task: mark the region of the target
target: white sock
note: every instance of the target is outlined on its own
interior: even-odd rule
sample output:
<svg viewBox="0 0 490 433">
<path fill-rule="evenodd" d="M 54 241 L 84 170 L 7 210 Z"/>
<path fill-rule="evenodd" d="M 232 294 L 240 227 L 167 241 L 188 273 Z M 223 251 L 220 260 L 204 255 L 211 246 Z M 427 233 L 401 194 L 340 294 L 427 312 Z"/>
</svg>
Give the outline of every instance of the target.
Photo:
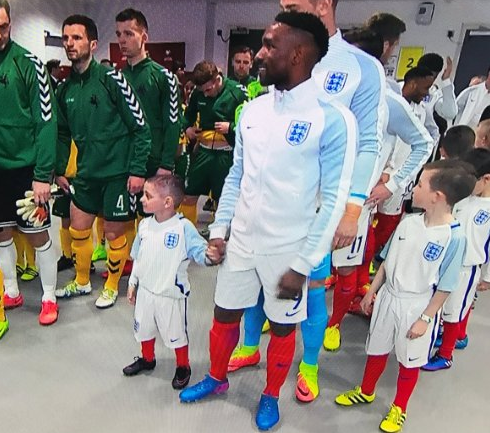
<svg viewBox="0 0 490 433">
<path fill-rule="evenodd" d="M 42 301 L 49 301 L 56 302 L 55 291 L 57 280 L 57 259 L 55 250 L 50 239 L 43 246 L 35 248 L 37 260 L 39 268 L 39 273 L 43 290 L 43 294 Z"/>
<path fill-rule="evenodd" d="M 16 271 L 16 263 L 17 255 L 15 247 L 13 242 L 13 238 L 6 241 L 0 242 L 0 267 L 4 275 L 4 279 L 5 293 L 11 298 L 17 297 L 20 293 L 18 287 Z"/>
</svg>

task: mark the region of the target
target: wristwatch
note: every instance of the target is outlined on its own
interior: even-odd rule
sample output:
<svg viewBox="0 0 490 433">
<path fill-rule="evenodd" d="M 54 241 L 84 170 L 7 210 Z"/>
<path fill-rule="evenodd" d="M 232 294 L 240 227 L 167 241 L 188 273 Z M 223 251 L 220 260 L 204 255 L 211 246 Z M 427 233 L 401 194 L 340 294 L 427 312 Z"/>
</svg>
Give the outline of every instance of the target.
<svg viewBox="0 0 490 433">
<path fill-rule="evenodd" d="M 420 320 L 421 320 L 427 323 L 428 324 L 430 324 L 431 323 L 433 319 L 429 316 L 425 314 L 422 313 L 420 316 Z"/>
</svg>

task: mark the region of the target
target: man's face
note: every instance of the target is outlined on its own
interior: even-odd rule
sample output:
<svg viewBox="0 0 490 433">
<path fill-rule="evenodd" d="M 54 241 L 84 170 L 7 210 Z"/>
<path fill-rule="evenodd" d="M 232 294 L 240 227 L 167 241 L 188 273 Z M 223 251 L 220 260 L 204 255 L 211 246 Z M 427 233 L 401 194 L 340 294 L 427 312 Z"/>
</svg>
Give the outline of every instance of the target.
<svg viewBox="0 0 490 433">
<path fill-rule="evenodd" d="M 144 44 L 147 42 L 148 38 L 146 31 L 138 25 L 135 19 L 122 22 L 116 22 L 116 34 L 122 55 L 130 59 L 139 55 L 144 51 Z"/>
<path fill-rule="evenodd" d="M 10 37 L 10 27 L 11 27 L 9 18 L 5 9 L 6 8 L 0 8 L 0 51 L 3 51 L 9 41 Z"/>
<path fill-rule="evenodd" d="M 68 59 L 73 63 L 77 63 L 88 60 L 96 45 L 96 41 L 89 41 L 85 26 L 78 24 L 66 25 L 63 29 L 62 39 L 64 48 Z"/>
<path fill-rule="evenodd" d="M 408 95 L 411 101 L 418 104 L 429 94 L 429 90 L 434 83 L 434 79 L 431 75 L 427 77 L 413 79 L 410 83 L 409 91 Z"/>
<path fill-rule="evenodd" d="M 399 44 L 399 39 L 398 39 L 392 43 L 389 41 L 385 41 L 384 44 L 384 48 L 383 53 L 381 59 L 382 63 L 385 64 L 387 63 L 395 50 Z"/>
<path fill-rule="evenodd" d="M 252 66 L 252 58 L 249 52 L 245 53 L 236 53 L 233 58 L 233 62 L 234 74 L 236 78 L 241 79 L 246 77 L 250 75 L 250 70 Z"/>
<path fill-rule="evenodd" d="M 221 78 L 218 74 L 217 76 L 200 86 L 198 86 L 198 89 L 201 90 L 206 97 L 214 98 L 218 95 L 220 88 Z"/>
<path fill-rule="evenodd" d="M 262 85 L 275 85 L 280 91 L 282 85 L 287 81 L 289 74 L 291 49 L 286 33 L 288 28 L 284 24 L 274 23 L 265 32 L 262 39 L 262 47 L 256 56 L 255 61 L 258 67 L 260 81 Z"/>
<path fill-rule="evenodd" d="M 280 6 L 283 11 L 299 12 L 303 12 L 310 13 L 315 15 L 319 15 L 318 8 L 318 4 L 322 2 L 318 1 L 316 2 L 308 0 L 280 0 Z"/>
</svg>

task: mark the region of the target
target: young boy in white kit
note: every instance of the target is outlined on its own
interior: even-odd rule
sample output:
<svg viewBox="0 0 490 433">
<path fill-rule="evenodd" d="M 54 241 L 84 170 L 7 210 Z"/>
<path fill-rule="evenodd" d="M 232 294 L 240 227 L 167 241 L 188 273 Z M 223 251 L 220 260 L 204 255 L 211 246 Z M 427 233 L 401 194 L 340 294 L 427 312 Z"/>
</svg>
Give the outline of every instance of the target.
<svg viewBox="0 0 490 433">
<path fill-rule="evenodd" d="M 482 289 L 490 286 L 490 270 L 487 266 L 481 267 L 488 263 L 490 236 L 490 151 L 486 149 L 473 149 L 461 158 L 475 168 L 477 181 L 473 194 L 455 205 L 453 215 L 460 223 L 467 239 L 467 245 L 462 268 L 460 270 L 458 287 L 449 297 L 443 306 L 442 315 L 444 332 L 437 352 L 422 369 L 428 371 L 436 371 L 450 368 L 453 363 L 452 355 L 455 348 L 462 349 L 466 347 L 468 343 L 466 329 L 477 287 L 480 283 Z"/>
<path fill-rule="evenodd" d="M 122 369 L 125 376 L 133 376 L 144 370 L 153 370 L 156 364 L 154 348 L 156 335 L 159 334 L 167 347 L 175 349 L 177 367 L 172 383 L 173 389 L 182 389 L 189 383 L 191 372 L 188 355 L 187 316 L 187 298 L 191 292 L 187 274 L 187 269 L 191 259 L 202 265 L 212 265 L 213 250 L 207 250 L 208 245 L 191 222 L 176 213 L 176 209 L 184 198 L 184 184 L 182 178 L 172 175 L 150 177 L 144 184 L 144 193 L 141 200 L 145 214 L 154 214 L 142 220 L 139 225 L 137 235 L 131 253 L 134 262 L 132 272 L 128 282 L 127 298 L 131 304 L 135 305 L 134 322 L 134 332 L 136 340 L 142 343 L 142 357 L 136 357 L 135 362 Z"/>
<path fill-rule="evenodd" d="M 400 223 L 382 253 L 385 260 L 378 271 L 369 291 L 361 302 L 361 307 L 366 314 L 373 310 L 366 348 L 368 356 L 361 386 L 337 396 L 336 403 L 343 406 L 350 406 L 360 403 L 371 403 L 375 398 L 375 386 L 385 368 L 389 353 L 394 349 L 399 363 L 399 371 L 396 396 L 390 410 L 379 426 L 382 431 L 389 432 L 400 431 L 406 418 L 406 407 L 417 381 L 420 367 L 427 363 L 431 348 L 437 334 L 438 313 L 450 293 L 457 288 L 459 271 L 461 267 L 466 243 L 463 231 L 452 215 L 453 206 L 472 192 L 476 182 L 470 165 L 454 160 L 441 160 L 426 165 L 413 194 L 414 206 L 425 209 L 424 213 L 406 216 Z M 373 306 L 373 300 L 379 290 Z"/>
</svg>

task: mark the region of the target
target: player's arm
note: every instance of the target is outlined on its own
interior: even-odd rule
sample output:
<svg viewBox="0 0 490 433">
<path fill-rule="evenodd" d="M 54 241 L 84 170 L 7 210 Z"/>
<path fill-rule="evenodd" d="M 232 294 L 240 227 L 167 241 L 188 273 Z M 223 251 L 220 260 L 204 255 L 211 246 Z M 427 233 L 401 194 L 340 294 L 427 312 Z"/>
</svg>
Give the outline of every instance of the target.
<svg viewBox="0 0 490 433">
<path fill-rule="evenodd" d="M 36 154 L 36 161 L 34 169 L 33 184 L 34 197 L 36 204 L 48 202 L 50 195 L 50 183 L 56 161 L 56 136 L 57 132 L 56 111 L 56 107 L 53 98 L 53 94 L 47 72 L 41 61 L 34 56 L 23 58 L 25 76 L 26 90 L 29 96 L 31 114 L 34 126 L 33 143 Z"/>
<path fill-rule="evenodd" d="M 236 135 L 234 151 L 233 164 L 225 180 L 217 211 L 215 215 L 215 221 L 209 226 L 210 232 L 210 244 L 212 239 L 225 239 L 229 227 L 235 211 L 235 207 L 240 194 L 240 185 L 243 174 L 243 145 L 240 126 L 236 130 Z M 242 117 L 247 111 L 248 107 L 245 107 L 242 112 Z"/>
<path fill-rule="evenodd" d="M 412 339 L 417 338 L 425 334 L 427 330 L 430 321 L 434 320 L 437 313 L 442 307 L 451 292 L 457 289 L 459 281 L 459 275 L 463 262 L 464 255 L 466 247 L 466 239 L 461 230 L 453 229 L 452 237 L 447 248 L 446 254 L 440 266 L 439 272 L 440 278 L 437 286 L 438 288 L 421 316 L 412 326 L 407 334 L 407 338 Z"/>
<path fill-rule="evenodd" d="M 130 160 L 129 171 L 130 176 L 144 178 L 146 173 L 146 165 L 151 146 L 151 134 L 139 101 L 123 74 L 118 71 L 112 70 L 107 73 L 106 80 L 109 84 L 113 99 L 115 101 L 122 119 L 132 136 L 133 148 L 133 154 Z"/>
<path fill-rule="evenodd" d="M 188 135 L 191 140 L 192 138 L 187 133 L 187 129 L 193 127 L 197 121 L 198 109 L 197 98 L 198 100 L 198 93 L 195 89 L 191 94 L 188 105 L 184 113 L 182 129 Z"/>
<path fill-rule="evenodd" d="M 470 94 L 474 91 L 474 87 L 468 87 L 459 94 L 456 100 L 456 102 L 458 110 L 458 116 L 456 117 L 460 117 L 467 104 Z M 457 124 L 458 119 L 456 119 L 454 124 Z"/>
<path fill-rule="evenodd" d="M 342 216 L 348 196 L 356 154 L 356 146 L 357 130 L 355 118 L 346 108 L 340 107 L 325 109 L 326 127 L 320 140 L 320 208 L 310 226 L 305 243 L 290 266 L 292 270 L 303 275 L 308 275 L 313 268 L 320 263 L 327 253 L 331 251 L 335 231 Z"/>
<path fill-rule="evenodd" d="M 359 57 L 363 73 L 360 84 L 350 107 L 358 122 L 359 134 L 359 141 L 351 188 L 346 208 L 336 232 L 337 248 L 345 247 L 351 243 L 357 232 L 357 222 L 361 213 L 362 207 L 368 197 L 372 176 L 375 169 L 379 154 L 386 116 L 385 102 L 386 94 L 386 86 L 384 74 L 380 71 L 375 63 L 363 57 Z"/>
<path fill-rule="evenodd" d="M 415 115 L 406 101 L 401 97 L 392 94 L 387 99 L 390 114 L 389 117 L 389 129 L 395 133 L 401 140 L 409 145 L 412 150 L 401 166 L 387 183 L 378 185 L 372 191 L 368 202 L 379 201 L 389 198 L 396 190 L 404 188 L 414 178 L 431 155 L 434 143 L 431 137 L 426 129 Z"/>
<path fill-rule="evenodd" d="M 160 104 L 162 109 L 163 133 L 163 147 L 160 164 L 160 168 L 171 171 L 174 169 L 175 158 L 179 142 L 180 132 L 180 124 L 179 120 L 180 112 L 180 102 L 178 84 L 176 76 L 167 70 L 163 70 L 160 79 Z"/>
<path fill-rule="evenodd" d="M 66 105 L 64 100 L 65 96 L 65 83 L 61 83 L 56 92 L 56 96 L 58 128 L 56 154 L 55 174 L 57 178 L 64 178 L 70 155 L 72 136 L 67 119 Z M 57 181 L 57 182 L 66 192 L 67 182 L 63 182 L 63 186 Z"/>
<path fill-rule="evenodd" d="M 458 113 L 458 107 L 456 101 L 455 91 L 454 86 L 450 79 L 448 78 L 441 82 L 440 92 L 442 92 L 442 97 L 437 100 L 434 107 L 435 111 L 442 117 L 448 120 L 454 119 Z"/>
</svg>

